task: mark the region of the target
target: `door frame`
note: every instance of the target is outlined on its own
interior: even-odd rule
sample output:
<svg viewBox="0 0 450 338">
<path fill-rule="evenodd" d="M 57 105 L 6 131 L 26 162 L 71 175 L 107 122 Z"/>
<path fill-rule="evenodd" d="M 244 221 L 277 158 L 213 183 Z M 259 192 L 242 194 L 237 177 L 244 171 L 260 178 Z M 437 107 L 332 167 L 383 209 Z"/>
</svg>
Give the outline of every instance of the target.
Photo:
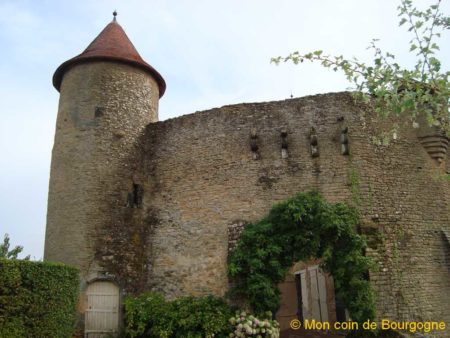
<svg viewBox="0 0 450 338">
<path fill-rule="evenodd" d="M 123 327 L 123 295 L 122 289 L 116 279 L 112 276 L 103 276 L 101 277 L 96 277 L 91 279 L 87 281 L 84 290 L 84 299 L 85 297 L 83 312 L 83 328 L 84 338 L 89 338 L 89 334 L 95 334 L 95 332 L 86 332 L 86 317 L 88 302 L 88 287 L 96 282 L 108 282 L 113 284 L 117 287 L 118 291 L 118 307 L 117 312 L 118 330 L 117 335 L 122 331 Z M 102 334 L 99 331 L 98 334 Z"/>
</svg>

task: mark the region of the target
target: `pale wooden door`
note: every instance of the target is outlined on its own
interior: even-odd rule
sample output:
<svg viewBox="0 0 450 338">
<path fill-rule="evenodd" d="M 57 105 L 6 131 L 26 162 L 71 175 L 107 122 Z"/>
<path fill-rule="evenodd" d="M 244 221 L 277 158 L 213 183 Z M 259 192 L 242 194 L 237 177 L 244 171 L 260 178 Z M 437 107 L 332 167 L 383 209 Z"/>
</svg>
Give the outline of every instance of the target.
<svg viewBox="0 0 450 338">
<path fill-rule="evenodd" d="M 316 265 L 307 268 L 296 273 L 300 275 L 301 288 L 302 310 L 304 319 L 320 321 L 329 321 L 327 301 L 327 294 L 325 276 L 319 267 Z"/>
<path fill-rule="evenodd" d="M 87 307 L 85 313 L 85 338 L 101 338 L 118 333 L 119 321 L 119 289 L 117 285 L 108 281 L 97 281 L 90 284 L 87 289 Z"/>
</svg>

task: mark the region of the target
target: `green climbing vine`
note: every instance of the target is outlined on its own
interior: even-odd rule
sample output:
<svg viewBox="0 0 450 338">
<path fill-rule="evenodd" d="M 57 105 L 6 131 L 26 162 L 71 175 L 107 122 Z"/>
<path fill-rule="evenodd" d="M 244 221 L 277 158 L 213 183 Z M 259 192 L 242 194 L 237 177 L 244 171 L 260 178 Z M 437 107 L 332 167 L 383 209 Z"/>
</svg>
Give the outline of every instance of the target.
<svg viewBox="0 0 450 338">
<path fill-rule="evenodd" d="M 295 262 L 322 258 L 324 271 L 330 272 L 334 279 L 336 296 L 342 299 L 353 320 L 359 322 L 375 318 L 374 293 L 367 278 L 369 269 L 373 267 L 373 262 L 363 254 L 366 244 L 365 239 L 354 231 L 359 221 L 358 212 L 342 203 L 327 203 L 317 192 L 299 193 L 298 195 L 274 206 L 267 216 L 258 222 L 247 225 L 229 259 L 229 274 L 235 283 L 231 290 L 231 295 L 244 298 L 256 313 L 277 309 L 279 305 L 279 291 L 276 285 L 283 281 L 288 270 Z"/>
</svg>

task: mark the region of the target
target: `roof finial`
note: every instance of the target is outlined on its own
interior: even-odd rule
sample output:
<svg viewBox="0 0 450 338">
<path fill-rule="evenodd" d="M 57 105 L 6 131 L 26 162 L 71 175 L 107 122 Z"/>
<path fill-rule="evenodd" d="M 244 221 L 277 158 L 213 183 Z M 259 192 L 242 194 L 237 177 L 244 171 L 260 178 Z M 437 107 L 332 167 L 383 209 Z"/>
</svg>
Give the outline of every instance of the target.
<svg viewBox="0 0 450 338">
<path fill-rule="evenodd" d="M 116 21 L 116 17 L 118 13 L 116 12 L 118 11 L 114 10 L 113 15 L 114 19 L 113 17 L 113 21 Z"/>
</svg>

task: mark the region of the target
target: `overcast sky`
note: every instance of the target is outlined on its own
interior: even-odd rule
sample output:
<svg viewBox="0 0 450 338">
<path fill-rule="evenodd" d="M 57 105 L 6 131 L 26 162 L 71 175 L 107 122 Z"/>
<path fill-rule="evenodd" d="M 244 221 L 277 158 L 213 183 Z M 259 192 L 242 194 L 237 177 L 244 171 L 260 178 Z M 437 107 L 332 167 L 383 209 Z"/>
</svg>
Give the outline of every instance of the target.
<svg viewBox="0 0 450 338">
<path fill-rule="evenodd" d="M 413 58 L 407 53 L 409 36 L 404 29 L 399 29 L 396 9 L 399 0 L 175 0 L 134 0 L 72 1 L 50 0 L 0 0 L 0 117 L 0 238 L 8 232 L 14 245 L 24 245 L 24 254 L 30 254 L 35 259 L 42 259 L 43 253 L 50 163 L 59 94 L 51 85 L 52 74 L 62 62 L 82 52 L 87 46 L 112 19 L 112 10 L 117 9 L 119 22 L 143 58 L 161 73 L 167 84 L 167 90 L 160 102 L 160 120 L 228 104 L 286 99 L 292 94 L 296 97 L 319 93 L 346 90 L 349 86 L 342 75 L 311 64 L 273 66 L 269 58 L 298 50 L 304 52 L 321 49 L 331 54 L 343 54 L 370 62 L 372 54 L 365 49 L 373 38 L 378 38 L 382 48 L 394 53 L 403 65 L 413 65 Z M 446 36 L 440 40 L 442 65 L 448 70 L 450 51 L 450 39 Z M 443 0 L 443 11 L 449 15 L 450 5 L 448 0 Z M 417 0 L 419 7 L 436 1 Z"/>
</svg>

